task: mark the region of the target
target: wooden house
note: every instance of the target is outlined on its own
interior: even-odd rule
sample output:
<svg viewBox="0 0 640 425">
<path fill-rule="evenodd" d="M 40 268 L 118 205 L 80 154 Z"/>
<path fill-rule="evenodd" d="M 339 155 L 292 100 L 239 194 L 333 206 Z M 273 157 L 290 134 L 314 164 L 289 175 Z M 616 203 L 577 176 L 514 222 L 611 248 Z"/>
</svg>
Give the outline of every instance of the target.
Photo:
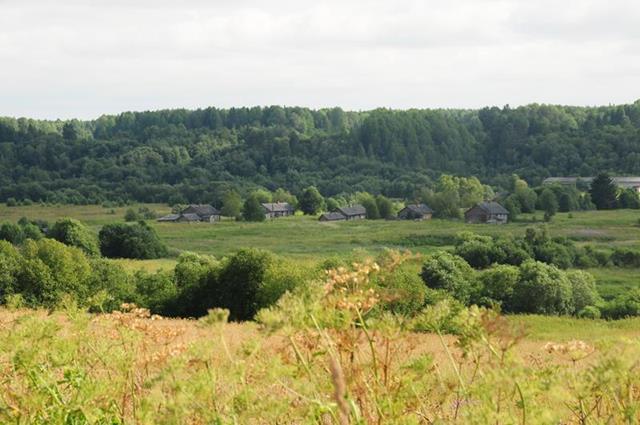
<svg viewBox="0 0 640 425">
<path fill-rule="evenodd" d="M 476 205 L 465 212 L 465 221 L 468 223 L 504 224 L 508 222 L 508 218 L 509 212 L 501 205 L 496 202 L 483 202 Z"/>
<path fill-rule="evenodd" d="M 346 216 L 341 213 L 337 211 L 335 212 L 330 212 L 322 214 L 319 218 L 319 221 L 325 222 L 334 221 L 343 221 L 347 219 Z"/>
<path fill-rule="evenodd" d="M 208 222 L 220 221 L 221 217 L 221 213 L 214 207 L 210 205 L 200 205 L 192 204 L 185 208 L 181 213 L 183 215 L 190 214 L 194 214 L 198 217 L 197 221 Z"/>
<path fill-rule="evenodd" d="M 295 211 L 293 207 L 289 203 L 285 202 L 281 202 L 277 203 L 261 203 L 265 211 L 265 215 L 267 219 L 273 219 L 273 218 L 289 216 L 293 215 Z"/>
<path fill-rule="evenodd" d="M 356 204 L 352 206 L 338 208 L 337 212 L 338 212 L 345 216 L 345 220 L 349 220 L 366 219 L 366 209 L 361 205 Z"/>
<path fill-rule="evenodd" d="M 433 214 L 433 210 L 424 204 L 410 204 L 398 212 L 398 218 L 406 220 L 427 220 L 431 219 Z"/>
</svg>

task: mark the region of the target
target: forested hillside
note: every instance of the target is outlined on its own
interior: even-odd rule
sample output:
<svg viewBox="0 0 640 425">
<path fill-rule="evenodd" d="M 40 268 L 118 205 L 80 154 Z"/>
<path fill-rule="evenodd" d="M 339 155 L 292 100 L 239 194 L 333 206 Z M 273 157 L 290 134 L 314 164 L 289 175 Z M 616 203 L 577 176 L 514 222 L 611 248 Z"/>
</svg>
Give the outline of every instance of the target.
<svg viewBox="0 0 640 425">
<path fill-rule="evenodd" d="M 26 119 L 0 118 L 0 202 L 9 199 L 69 203 L 96 203 L 105 201 L 134 200 L 145 202 L 219 202 L 221 195 L 233 187 L 242 192 L 261 186 L 271 190 L 281 187 L 296 193 L 313 184 L 326 196 L 344 192 L 365 191 L 397 197 L 410 197 L 420 188 L 428 186 L 442 173 L 476 176 L 499 187 L 506 186 L 507 178 L 514 172 L 535 184 L 549 175 L 593 175 L 601 171 L 617 174 L 640 174 L 640 100 L 630 105 L 587 108 L 538 105 L 470 110 L 415 110 L 399 111 L 383 109 L 365 112 L 346 112 L 338 108 L 318 110 L 280 107 L 184 110 L 170 110 L 103 116 L 93 121 L 41 121 Z"/>
</svg>

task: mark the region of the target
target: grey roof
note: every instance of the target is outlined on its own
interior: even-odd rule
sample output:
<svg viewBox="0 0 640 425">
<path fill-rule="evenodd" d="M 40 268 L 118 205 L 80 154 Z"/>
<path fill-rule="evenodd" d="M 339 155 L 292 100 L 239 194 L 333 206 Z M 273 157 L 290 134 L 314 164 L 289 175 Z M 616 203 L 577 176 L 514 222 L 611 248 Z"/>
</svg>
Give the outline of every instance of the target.
<svg viewBox="0 0 640 425">
<path fill-rule="evenodd" d="M 422 215 L 431 214 L 433 213 L 433 210 L 426 205 L 424 204 L 408 204 L 410 205 L 406 205 L 404 209 L 407 209 L 416 214 Z"/>
<path fill-rule="evenodd" d="M 362 215 L 366 215 L 366 209 L 361 205 L 356 204 L 356 205 L 345 207 L 338 208 L 338 211 L 344 215 L 348 217 L 351 216 Z"/>
<path fill-rule="evenodd" d="M 209 217 L 213 215 L 219 215 L 220 213 L 216 208 L 210 205 L 206 204 L 201 205 L 191 204 L 182 211 L 183 214 L 196 214 L 201 217 Z"/>
<path fill-rule="evenodd" d="M 543 180 L 543 184 L 553 184 L 570 185 L 575 184 L 579 181 L 590 184 L 593 181 L 594 177 L 550 177 Z M 611 180 L 618 186 L 624 188 L 635 188 L 640 187 L 640 177 L 628 176 L 622 176 L 620 177 L 611 177 Z"/>
<path fill-rule="evenodd" d="M 342 213 L 338 212 L 328 212 L 330 213 L 325 213 L 321 215 L 319 219 L 323 221 L 335 221 L 344 220 L 347 218 Z"/>
<path fill-rule="evenodd" d="M 188 221 L 200 221 L 201 219 L 201 218 L 198 214 L 190 213 L 185 213 L 181 214 L 181 217 L 186 219 Z"/>
<path fill-rule="evenodd" d="M 160 222 L 171 221 L 176 221 L 180 218 L 180 214 L 169 214 L 167 215 L 159 218 L 156 220 Z"/>
<path fill-rule="evenodd" d="M 503 206 L 496 202 L 483 202 L 477 205 L 477 206 L 482 209 L 486 212 L 490 214 L 509 214 L 509 211 L 504 208 Z"/>
<path fill-rule="evenodd" d="M 289 203 L 285 202 L 281 202 L 279 203 L 262 203 L 262 206 L 269 212 L 289 212 L 293 211 L 293 208 Z"/>
</svg>

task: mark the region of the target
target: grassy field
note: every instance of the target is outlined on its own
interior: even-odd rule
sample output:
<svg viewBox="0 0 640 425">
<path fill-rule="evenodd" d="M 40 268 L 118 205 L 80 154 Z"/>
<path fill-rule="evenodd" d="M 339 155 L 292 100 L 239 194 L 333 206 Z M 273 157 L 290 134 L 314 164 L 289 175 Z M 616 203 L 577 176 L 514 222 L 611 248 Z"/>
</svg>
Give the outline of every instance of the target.
<svg viewBox="0 0 640 425">
<path fill-rule="evenodd" d="M 640 346 L 631 342 L 640 336 L 638 320 L 611 322 L 529 316 L 511 318 L 529 328 L 528 337 L 512 339 L 504 326 L 494 323 L 477 329 L 483 336 L 470 345 L 458 337 L 400 331 L 366 334 L 353 328 L 340 331 L 300 329 L 292 331 L 269 331 L 254 323 L 227 323 L 223 321 L 160 319 L 138 311 L 95 316 L 71 309 L 57 312 L 0 309 L 0 359 L 4 378 L 0 382 L 0 423 L 68 424 L 107 423 L 130 424 L 313 424 L 524 423 L 529 424 L 638 423 L 638 357 Z M 576 341 L 556 334 L 572 327 Z M 598 329 L 599 337 L 586 333 L 585 329 Z M 589 422 L 580 420 L 593 408 Z M 502 357 L 490 354 L 501 350 Z"/>
<path fill-rule="evenodd" d="M 247 223 L 228 220 L 213 224 L 205 223 L 164 223 L 150 222 L 174 253 L 190 251 L 222 257 L 241 248 L 252 247 L 265 249 L 306 264 L 316 264 L 329 257 L 374 255 L 387 248 L 409 249 L 415 252 L 426 253 L 451 246 L 457 232 L 468 231 L 490 235 L 510 234 L 522 235 L 528 226 L 542 224 L 542 213 L 521 216 L 520 221 L 501 226 L 471 225 L 456 220 L 404 221 L 365 221 L 321 223 L 316 217 L 298 216 L 278 219 L 261 223 Z M 636 210 L 614 210 L 565 213 L 559 213 L 547 227 L 553 236 L 563 235 L 581 244 L 589 244 L 602 248 L 621 246 L 640 248 L 640 212 Z M 97 232 L 103 224 L 122 220 L 126 209 L 140 206 L 109 208 L 94 205 L 84 206 L 43 206 L 39 205 L 12 207 L 0 205 L 0 220 L 16 221 L 23 216 L 51 221 L 67 216 L 81 220 Z M 606 298 L 640 285 L 638 271 L 633 269 L 602 268 L 589 270 L 596 277 L 601 294 Z M 175 261 L 171 259 L 145 261 L 120 261 L 127 269 L 152 271 L 171 268 Z M 169 212 L 169 206 L 157 204 L 145 204 L 160 215 Z"/>
</svg>

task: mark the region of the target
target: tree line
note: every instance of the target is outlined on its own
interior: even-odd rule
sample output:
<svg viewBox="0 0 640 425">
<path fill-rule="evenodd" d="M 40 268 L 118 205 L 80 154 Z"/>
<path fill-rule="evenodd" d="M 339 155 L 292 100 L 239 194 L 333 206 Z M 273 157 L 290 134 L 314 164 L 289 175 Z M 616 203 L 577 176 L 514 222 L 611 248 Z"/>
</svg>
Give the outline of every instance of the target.
<svg viewBox="0 0 640 425">
<path fill-rule="evenodd" d="M 389 197 L 412 199 L 425 188 L 434 189 L 441 174 L 474 176 L 499 189 L 507 189 L 514 173 L 535 187 L 546 177 L 556 175 L 593 176 L 603 171 L 615 174 L 640 174 L 640 102 L 627 105 L 577 108 L 535 104 L 516 108 L 486 108 L 479 110 L 413 110 L 401 111 L 384 109 L 362 112 L 347 112 L 338 108 L 317 110 L 298 108 L 270 107 L 129 112 L 88 121 L 41 121 L 25 119 L 0 118 L 0 201 L 67 203 L 137 202 L 196 203 L 220 202 L 225 193 L 233 189 L 245 197 L 252 190 L 284 188 L 298 197 L 306 187 L 314 186 L 327 197 L 356 192 L 369 192 Z"/>
</svg>

